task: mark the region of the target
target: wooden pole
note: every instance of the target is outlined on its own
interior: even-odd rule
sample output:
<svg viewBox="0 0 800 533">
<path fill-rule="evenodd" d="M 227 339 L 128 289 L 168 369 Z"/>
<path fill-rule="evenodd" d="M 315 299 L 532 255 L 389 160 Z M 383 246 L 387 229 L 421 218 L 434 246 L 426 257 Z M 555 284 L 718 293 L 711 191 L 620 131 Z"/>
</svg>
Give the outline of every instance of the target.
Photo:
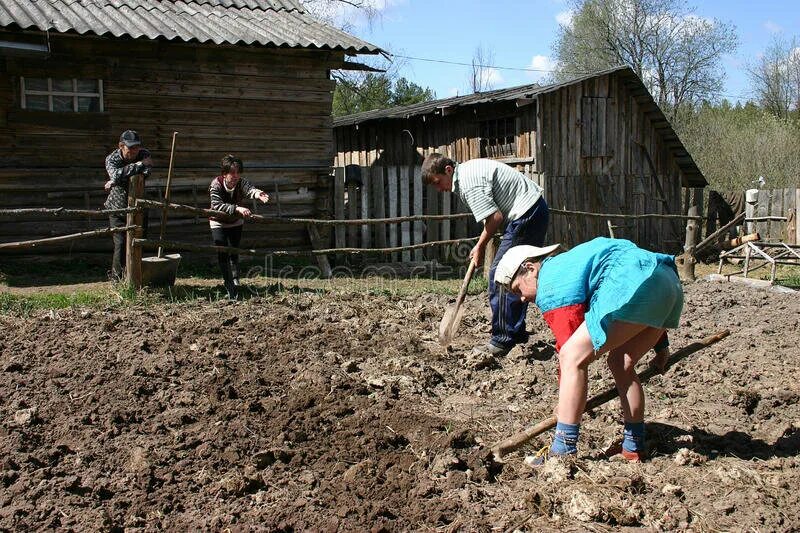
<svg viewBox="0 0 800 533">
<path fill-rule="evenodd" d="M 720 236 L 726 232 L 727 230 L 745 220 L 745 213 L 741 213 L 735 217 L 735 218 L 725 225 L 720 228 L 710 235 L 709 235 L 695 247 L 695 253 L 697 253 L 718 240 Z"/>
<path fill-rule="evenodd" d="M 800 186 L 795 191 L 795 244 L 800 245 Z"/>
<path fill-rule="evenodd" d="M 518 449 L 533 438 L 556 426 L 557 418 L 553 416 L 494 445 L 491 449 L 494 458 L 499 461 L 502 457 Z M 664 371 L 690 355 L 723 339 L 730 334 L 730 330 L 722 330 L 715 334 L 695 342 L 675 352 L 666 364 Z M 587 412 L 600 406 L 619 396 L 616 387 L 608 389 L 604 392 L 593 397 L 588 400 L 584 411 Z M 642 383 L 647 383 L 653 376 L 663 373 L 654 367 L 650 367 L 639 373 L 639 378 Z"/>
<path fill-rule="evenodd" d="M 321 225 L 341 225 L 345 226 L 369 224 L 379 224 L 394 223 L 421 220 L 447 220 L 472 217 L 471 213 L 459 213 L 450 215 L 426 215 L 373 219 L 339 219 L 333 220 L 323 219 L 289 218 L 268 217 L 259 215 L 253 215 L 246 217 L 249 222 L 264 224 L 283 224 L 292 223 L 300 225 L 310 224 Z M 167 208 L 176 212 L 201 215 L 207 217 L 232 216 L 240 218 L 245 218 L 237 213 L 231 215 L 217 211 L 178 204 L 169 203 Z M 148 207 L 163 208 L 163 202 L 142 199 L 138 199 L 136 204 L 140 207 Z"/>
<path fill-rule="evenodd" d="M 695 273 L 695 268 L 696 262 L 695 252 L 697 241 L 697 228 L 698 224 L 694 218 L 687 219 L 685 243 L 684 248 L 684 253 L 677 262 L 680 269 L 681 278 L 690 281 L 696 280 Z M 688 213 L 689 217 L 698 215 L 698 207 L 693 205 L 688 208 Z"/>
<path fill-rule="evenodd" d="M 169 164 L 162 211 L 160 229 L 160 234 L 159 239 L 163 241 L 166 227 L 169 200 L 175 148 L 176 143 L 176 139 L 178 132 L 174 130 L 172 140 Z M 159 258 L 163 257 L 163 247 L 159 247 L 157 254 Z"/>
<path fill-rule="evenodd" d="M 438 246 L 442 246 L 477 241 L 478 237 L 430 242 L 415 245 L 384 248 L 338 248 L 307 250 L 263 250 L 207 245 L 199 245 L 176 241 L 165 241 L 139 238 L 135 239 L 134 244 L 139 250 L 143 246 L 163 246 L 171 249 L 204 252 L 219 252 L 234 253 L 242 255 L 271 255 L 294 256 L 322 255 L 334 253 L 345 253 L 349 254 L 366 253 L 392 253 Z"/>
<path fill-rule="evenodd" d="M 123 226 L 125 227 L 106 228 L 54 237 L 7 243 L 0 243 L 0 250 L 8 250 L 32 248 L 42 245 L 67 242 L 75 240 L 100 236 L 132 230 L 135 226 Z"/>
<path fill-rule="evenodd" d="M 127 232 L 126 247 L 126 282 L 132 287 L 137 289 L 142 287 L 142 269 L 141 265 L 142 249 L 140 246 L 134 246 L 134 240 L 142 237 L 143 233 L 141 226 L 142 226 L 144 216 L 141 211 L 136 211 L 127 214 L 127 226 L 136 226 L 136 229 Z M 131 176 L 130 181 L 128 201 L 128 207 L 137 207 L 137 199 L 143 197 L 144 193 L 144 177 L 140 174 Z"/>
<path fill-rule="evenodd" d="M 16 219 L 28 215 L 60 217 L 70 216 L 96 218 L 101 219 L 106 218 L 110 215 L 122 214 L 126 214 L 137 210 L 137 208 L 129 208 L 108 210 L 72 209 L 67 209 L 60 207 L 58 208 L 31 208 L 9 209 L 0 209 L 0 217 L 7 217 L 10 219 Z"/>
</svg>

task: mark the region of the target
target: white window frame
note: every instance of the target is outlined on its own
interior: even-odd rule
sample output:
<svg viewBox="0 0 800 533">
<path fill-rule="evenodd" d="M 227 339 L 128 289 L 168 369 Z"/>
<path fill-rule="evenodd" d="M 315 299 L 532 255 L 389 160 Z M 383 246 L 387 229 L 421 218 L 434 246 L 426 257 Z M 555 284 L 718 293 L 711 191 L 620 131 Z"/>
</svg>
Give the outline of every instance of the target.
<svg viewBox="0 0 800 533">
<path fill-rule="evenodd" d="M 78 78 L 72 78 L 72 91 L 53 91 L 53 78 L 47 77 L 48 91 L 30 90 L 26 90 L 24 77 L 20 77 L 21 101 L 21 109 L 27 109 L 26 100 L 27 95 L 48 96 L 48 110 L 53 112 L 53 96 L 71 96 L 73 100 L 73 111 L 78 113 L 78 97 L 90 97 L 99 99 L 99 112 L 104 112 L 103 80 L 98 78 L 98 92 L 78 92 L 77 88 Z"/>
</svg>

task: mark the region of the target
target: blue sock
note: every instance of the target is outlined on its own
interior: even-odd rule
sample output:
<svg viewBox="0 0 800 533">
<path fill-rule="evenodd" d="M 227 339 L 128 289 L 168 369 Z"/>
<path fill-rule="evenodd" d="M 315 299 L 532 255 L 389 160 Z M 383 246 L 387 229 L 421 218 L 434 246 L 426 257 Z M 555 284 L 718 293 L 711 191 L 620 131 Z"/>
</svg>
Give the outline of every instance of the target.
<svg viewBox="0 0 800 533">
<path fill-rule="evenodd" d="M 623 449 L 629 451 L 644 451 L 645 447 L 645 426 L 643 422 L 625 422 L 623 434 Z"/>
<path fill-rule="evenodd" d="M 557 421 L 556 429 L 550 449 L 550 453 L 554 455 L 563 455 L 576 454 L 580 428 L 580 424 L 568 424 Z"/>
</svg>

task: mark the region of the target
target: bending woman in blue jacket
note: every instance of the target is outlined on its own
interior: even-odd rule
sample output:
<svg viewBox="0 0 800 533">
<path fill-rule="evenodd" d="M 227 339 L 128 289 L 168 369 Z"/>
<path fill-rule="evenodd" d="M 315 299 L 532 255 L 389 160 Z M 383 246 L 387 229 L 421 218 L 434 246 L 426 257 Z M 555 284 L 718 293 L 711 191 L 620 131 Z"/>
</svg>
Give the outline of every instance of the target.
<svg viewBox="0 0 800 533">
<path fill-rule="evenodd" d="M 644 393 L 635 368 L 636 363 L 652 348 L 659 344 L 657 352 L 662 360 L 668 353 L 665 349 L 666 329 L 678 327 L 683 304 L 683 293 L 672 256 L 643 250 L 628 240 L 597 238 L 558 255 L 552 255 L 560 245 L 546 247 L 518 246 L 510 249 L 498 264 L 494 280 L 520 296 L 523 301 L 534 302 L 555 334 L 559 345 L 560 379 L 556 430 L 550 450 L 551 456 L 576 454 L 581 419 L 588 395 L 588 364 L 605 354 L 619 392 L 625 424 L 623 435 L 622 453 L 629 460 L 638 461 L 644 458 Z"/>
</svg>

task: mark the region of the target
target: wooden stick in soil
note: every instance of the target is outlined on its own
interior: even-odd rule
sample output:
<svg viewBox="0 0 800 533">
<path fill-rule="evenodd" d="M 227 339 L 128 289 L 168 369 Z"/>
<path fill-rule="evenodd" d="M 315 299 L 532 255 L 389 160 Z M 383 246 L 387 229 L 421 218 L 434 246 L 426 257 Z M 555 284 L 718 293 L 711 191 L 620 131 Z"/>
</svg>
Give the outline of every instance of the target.
<svg viewBox="0 0 800 533">
<path fill-rule="evenodd" d="M 163 241 L 167 219 L 170 192 L 171 180 L 173 167 L 176 139 L 178 132 L 174 130 L 172 138 L 171 148 L 167 179 L 165 189 L 160 228 L 160 235 L 159 240 Z M 157 253 L 158 258 L 163 257 L 163 247 L 159 246 Z"/>
<path fill-rule="evenodd" d="M 556 426 L 557 418 L 553 416 L 494 445 L 491 449 L 494 458 L 497 462 L 504 456 L 518 449 L 533 438 Z M 715 334 L 695 342 L 675 352 L 668 361 L 665 367 L 664 372 L 678 362 L 692 354 L 725 338 L 730 334 L 730 330 L 722 330 Z M 589 411 L 598 407 L 617 397 L 618 393 L 616 386 L 589 399 L 586 403 L 585 412 Z M 645 383 L 662 372 L 655 368 L 650 367 L 639 374 L 640 382 Z"/>
</svg>

